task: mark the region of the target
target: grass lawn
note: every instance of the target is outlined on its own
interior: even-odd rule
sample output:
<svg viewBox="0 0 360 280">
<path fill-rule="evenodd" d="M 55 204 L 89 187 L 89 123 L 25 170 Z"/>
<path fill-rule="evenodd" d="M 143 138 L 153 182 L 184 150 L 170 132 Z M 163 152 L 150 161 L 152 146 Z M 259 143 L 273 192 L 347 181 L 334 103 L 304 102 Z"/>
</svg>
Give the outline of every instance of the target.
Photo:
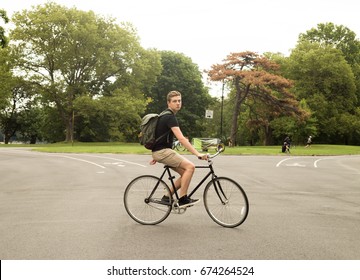
<svg viewBox="0 0 360 280">
<path fill-rule="evenodd" d="M 1 143 L 0 148 L 7 148 L 26 147 L 35 151 L 55 153 L 98 153 L 131 154 L 149 154 L 152 152 L 137 143 L 118 143 L 114 142 L 110 143 L 81 143 L 78 142 L 74 143 L 38 144 L 34 145 L 12 144 L 5 145 Z M 360 146 L 334 145 L 322 145 L 318 144 L 307 148 L 303 146 L 292 147 L 290 155 L 296 156 L 337 155 L 356 155 L 360 154 Z M 281 152 L 281 146 L 240 146 L 236 147 L 226 147 L 224 155 L 289 155 Z M 210 149 L 208 153 L 212 153 L 215 151 Z"/>
</svg>

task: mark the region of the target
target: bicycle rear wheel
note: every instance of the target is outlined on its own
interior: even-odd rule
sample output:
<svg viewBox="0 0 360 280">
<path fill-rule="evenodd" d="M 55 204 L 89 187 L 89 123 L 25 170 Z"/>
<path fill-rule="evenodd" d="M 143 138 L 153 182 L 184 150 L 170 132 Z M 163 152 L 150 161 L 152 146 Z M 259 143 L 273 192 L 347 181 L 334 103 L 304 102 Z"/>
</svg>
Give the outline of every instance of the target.
<svg viewBox="0 0 360 280">
<path fill-rule="evenodd" d="M 165 203 L 160 199 L 165 195 L 171 198 L 170 190 L 166 183 L 157 177 L 150 175 L 144 175 L 136 178 L 129 183 L 125 190 L 124 197 L 124 205 L 129 216 L 137 222 L 144 225 L 155 225 L 165 220 L 169 215 L 172 209 L 171 203 Z"/>
<path fill-rule="evenodd" d="M 229 178 L 223 177 L 218 177 L 211 180 L 205 188 L 203 196 L 205 209 L 212 220 L 221 226 L 231 228 L 239 226 L 246 220 L 249 210 L 249 206 L 248 199 L 245 192 L 237 182 Z"/>
</svg>

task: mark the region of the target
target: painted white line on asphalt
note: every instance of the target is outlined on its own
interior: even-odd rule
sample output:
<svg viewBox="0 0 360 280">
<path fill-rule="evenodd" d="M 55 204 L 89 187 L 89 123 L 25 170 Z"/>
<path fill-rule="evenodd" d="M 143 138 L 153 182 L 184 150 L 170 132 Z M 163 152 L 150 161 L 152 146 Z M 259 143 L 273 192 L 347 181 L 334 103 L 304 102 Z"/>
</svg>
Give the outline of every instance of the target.
<svg viewBox="0 0 360 280">
<path fill-rule="evenodd" d="M 58 154 L 58 157 L 62 157 L 71 159 L 76 160 L 83 162 L 85 162 L 99 167 L 105 169 L 106 167 L 93 162 L 81 159 L 68 156 L 59 156 Z"/>
<path fill-rule="evenodd" d="M 318 166 L 318 162 L 322 161 L 323 160 L 332 160 L 336 158 L 332 157 L 323 157 L 325 158 L 321 158 L 315 161 L 314 163 L 314 167 L 317 168 Z"/>
<path fill-rule="evenodd" d="M 109 159 L 119 162 L 119 161 L 134 165 L 140 166 L 143 167 L 147 167 L 147 166 L 137 163 L 128 161 L 121 159 L 109 157 L 99 156 L 92 155 L 86 154 L 83 155 L 85 156 L 98 158 Z"/>
<path fill-rule="evenodd" d="M 293 167 L 306 167 L 306 165 L 297 163 L 293 163 L 295 164 L 286 164 L 286 166 Z"/>
<path fill-rule="evenodd" d="M 29 150 L 22 149 L 20 150 L 12 150 L 12 152 L 14 151 L 18 152 L 22 152 L 26 151 L 26 154 L 31 155 L 43 156 L 54 157 L 61 157 L 75 160 L 85 162 L 89 164 L 91 164 L 104 169 L 107 167 L 101 165 L 94 162 L 89 161 L 77 158 L 72 157 L 59 154 L 41 153 L 33 153 L 33 152 Z"/>
<path fill-rule="evenodd" d="M 299 157 L 288 157 L 290 158 L 286 158 L 277 163 L 276 167 L 278 167 L 284 162 L 291 159 L 295 159 Z"/>
<path fill-rule="evenodd" d="M 317 168 L 318 167 L 317 164 L 318 162 L 324 159 L 324 158 L 320 159 L 319 159 L 314 162 L 314 167 Z"/>
<path fill-rule="evenodd" d="M 319 159 L 314 162 L 314 167 L 317 168 L 318 166 L 318 162 L 320 162 L 322 160 L 336 160 L 337 165 L 338 165 L 343 168 L 348 170 L 354 172 L 353 174 L 360 174 L 360 172 L 358 169 L 348 165 L 344 164 L 341 160 L 344 160 L 349 159 L 353 157 L 354 159 L 354 156 L 347 157 L 345 156 L 338 156 L 334 157 L 327 157 Z"/>
<path fill-rule="evenodd" d="M 10 148 L 12 149 L 0 149 L 0 151 L 4 150 L 14 152 L 19 152 L 23 153 L 25 150 L 26 154 L 28 154 L 45 156 L 62 157 L 66 157 L 72 159 L 81 161 L 98 166 L 102 168 L 107 168 L 104 166 L 100 165 L 93 162 L 75 158 L 68 156 L 64 156 L 59 154 L 41 153 L 34 153 L 28 148 L 20 148 L 15 150 L 15 148 Z M 85 156 L 99 158 L 108 159 L 113 160 L 117 162 L 119 167 L 126 167 L 121 163 L 126 163 L 143 167 L 149 167 L 135 162 L 132 162 L 116 158 L 106 157 L 102 156 L 98 156 L 86 154 L 77 154 L 77 156 Z M 107 162 L 103 164 L 110 164 Z"/>
</svg>

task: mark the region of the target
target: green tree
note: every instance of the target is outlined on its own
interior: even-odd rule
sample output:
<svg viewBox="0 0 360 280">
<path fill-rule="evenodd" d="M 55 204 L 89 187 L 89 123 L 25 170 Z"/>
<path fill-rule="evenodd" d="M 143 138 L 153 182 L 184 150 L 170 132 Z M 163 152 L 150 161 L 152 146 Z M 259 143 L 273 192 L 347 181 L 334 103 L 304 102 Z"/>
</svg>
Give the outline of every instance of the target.
<svg viewBox="0 0 360 280">
<path fill-rule="evenodd" d="M 25 73 L 25 77 L 39 85 L 39 91 L 42 95 L 44 106 L 55 107 L 66 131 L 65 140 L 70 141 L 74 139 L 73 131 L 82 129 L 74 127 L 74 119 L 80 119 L 84 112 L 75 111 L 78 98 L 87 97 L 93 101 L 95 105 L 99 104 L 98 99 L 112 96 L 113 92 L 117 89 L 121 94 L 125 94 L 121 110 L 145 110 L 144 84 L 138 85 L 143 81 L 154 81 L 160 70 L 157 58 L 152 51 L 148 52 L 141 47 L 137 36 L 132 26 L 128 24 L 117 25 L 114 19 L 97 16 L 92 11 L 86 12 L 73 8 L 69 9 L 51 2 L 15 14 L 13 20 L 15 27 L 11 33 L 14 51 L 22 57 L 18 62 L 18 73 Z M 143 100 L 143 109 L 138 109 L 126 103 L 134 97 Z M 98 107 L 104 111 L 110 108 Z M 108 102 L 109 107 L 113 104 Z"/>
<path fill-rule="evenodd" d="M 317 140 L 330 143 L 334 142 L 340 132 L 339 122 L 338 121 L 343 115 L 348 113 L 353 114 L 356 108 L 356 104 L 357 100 L 355 92 L 356 92 L 355 79 L 350 66 L 345 59 L 342 52 L 328 45 L 323 45 L 306 41 L 301 41 L 292 52 L 289 59 L 288 69 L 289 77 L 295 81 L 295 91 L 298 98 L 305 99 L 312 112 L 317 122 L 318 134 Z M 348 131 L 347 137 L 350 137 L 351 131 Z"/>
<path fill-rule="evenodd" d="M 27 137 L 31 138 L 32 142 L 36 142 L 36 138 L 38 133 L 38 129 L 33 129 L 36 123 L 37 114 L 34 114 L 34 110 L 38 109 L 36 98 L 33 93 L 31 85 L 27 82 L 18 77 L 10 77 L 11 87 L 11 96 L 7 99 L 7 104 L 0 113 L 0 126 L 3 131 L 5 144 L 8 144 L 11 138 L 12 137 L 19 133 Z M 36 118 L 31 118 L 32 115 Z"/>
<path fill-rule="evenodd" d="M 360 105 L 360 41 L 356 37 L 356 33 L 346 27 L 342 25 L 336 25 L 332 23 L 321 23 L 317 25 L 317 28 L 313 28 L 299 35 L 299 42 L 306 41 L 319 43 L 322 46 L 330 46 L 337 49 L 342 52 L 343 55 L 348 64 L 351 66 L 353 74 L 355 75 L 355 82 L 357 90 L 358 105 Z"/>
<path fill-rule="evenodd" d="M 234 92 L 234 97 L 233 101 L 234 107 L 232 113 L 230 140 L 233 144 L 237 144 L 238 121 L 241 110 L 241 106 L 246 103 L 251 104 L 259 103 L 257 108 L 269 108 L 266 112 L 262 109 L 263 113 L 268 115 L 261 119 L 265 135 L 265 144 L 268 144 L 271 139 L 271 131 L 269 128 L 269 116 L 275 117 L 282 114 L 292 114 L 304 119 L 307 114 L 299 107 L 296 98 L 290 91 L 293 83 L 278 74 L 279 65 L 264 56 L 261 56 L 253 52 L 247 51 L 248 52 L 232 53 L 226 57 L 224 63 L 215 65 L 207 72 L 212 81 L 222 81 L 232 85 Z"/>
<path fill-rule="evenodd" d="M 58 111 L 57 111 L 56 107 L 52 106 L 46 106 L 42 105 L 42 110 L 41 110 L 39 126 L 40 128 L 40 132 L 41 138 L 45 141 L 50 143 L 54 143 L 64 141 L 64 128 L 63 124 L 59 119 Z"/>
<path fill-rule="evenodd" d="M 38 133 L 36 126 L 38 115 L 35 111 L 36 105 L 36 99 L 31 88 L 31 85 L 19 77 L 15 77 L 12 72 L 14 64 L 17 58 L 11 54 L 11 50 L 8 45 L 8 40 L 2 27 L 0 27 L 0 45 L 1 43 L 0 53 L 0 127 L 3 132 L 5 144 L 8 144 L 11 138 L 16 135 L 21 134 L 25 140 L 30 140 L 28 141 L 35 144 Z M 9 21 L 4 10 L 0 10 L 0 18 L 4 18 L 5 24 Z"/>
<path fill-rule="evenodd" d="M 9 67 L 7 62 L 8 58 L 8 49 L 4 48 L 6 47 L 8 43 L 8 39 L 5 35 L 5 30 L 0 24 L 0 86 L 1 84 L 0 91 L 0 111 L 3 110 L 6 105 L 7 99 L 9 96 L 10 90 L 8 86 L 9 85 L 8 81 L 11 76 L 10 68 Z M 10 22 L 9 21 L 9 20 L 6 13 L 7 12 L 2 9 L 0 9 L 0 20 L 2 20 L 6 23 Z"/>
<path fill-rule="evenodd" d="M 130 92 L 126 93 L 120 90 L 115 90 L 111 96 L 103 97 L 93 101 L 89 96 L 83 96 L 78 98 L 75 103 L 75 109 L 79 112 L 76 118 L 77 123 L 82 124 L 76 127 L 76 131 L 77 139 L 86 142 L 96 141 L 100 142 L 109 141 L 128 141 L 133 142 L 138 140 L 137 136 L 139 132 L 138 130 L 140 121 L 139 112 L 144 112 L 144 101 L 136 97 L 132 97 Z M 123 107 L 125 103 L 127 107 Z"/>
<path fill-rule="evenodd" d="M 213 111 L 213 118 L 209 119 L 204 119 L 202 123 L 205 129 L 202 135 L 203 137 L 216 138 L 220 138 L 223 142 L 227 144 L 229 139 L 228 138 L 229 133 L 230 129 L 230 124 L 229 120 L 231 120 L 231 116 L 230 112 L 232 111 L 231 108 L 232 100 L 231 100 L 225 96 L 221 97 L 213 97 L 211 103 L 207 106 L 208 110 Z"/>
<path fill-rule="evenodd" d="M 5 34 L 5 30 L 1 25 L 0 28 L 0 47 L 2 48 L 6 47 L 8 43 L 8 39 Z M 9 17 L 8 19 L 7 14 L 5 10 L 1 9 L 0 10 L 0 19 L 2 19 L 5 23 L 6 25 L 9 21 Z"/>
<path fill-rule="evenodd" d="M 202 81 L 202 75 L 197 65 L 193 63 L 191 59 L 183 54 L 170 51 L 160 51 L 161 59 L 162 71 L 157 80 L 157 81 L 147 96 L 149 98 L 150 102 L 147 108 L 147 112 L 160 112 L 167 107 L 166 98 L 168 92 L 172 90 L 179 90 L 182 94 L 182 108 L 178 116 L 179 121 L 184 134 L 190 137 L 197 137 L 201 136 L 205 129 L 205 119 L 204 121 L 205 111 L 212 100 Z"/>
<path fill-rule="evenodd" d="M 341 51 L 344 56 L 346 61 L 351 65 L 355 64 L 360 63 L 360 41 L 356 39 L 356 34 L 348 28 L 342 25 L 336 25 L 332 23 L 321 23 L 317 25 L 317 28 L 313 28 L 299 35 L 299 42 L 304 41 L 314 42 L 318 43 L 322 46 L 332 46 Z"/>
<path fill-rule="evenodd" d="M 274 138 L 274 143 L 282 145 L 284 140 L 286 136 L 291 136 L 291 141 L 295 144 L 304 144 L 304 140 L 306 140 L 309 135 L 316 135 L 317 133 L 316 118 L 312 114 L 312 112 L 304 98 L 303 99 L 297 98 L 299 101 L 299 106 L 303 111 L 307 112 L 307 116 L 305 119 L 299 118 L 292 116 L 279 116 L 270 121 L 270 126 L 272 130 Z M 271 53 L 269 52 L 264 54 L 267 58 L 276 62 L 280 66 L 279 70 L 282 76 L 288 78 L 289 76 L 288 72 L 288 68 L 290 61 L 289 57 L 285 57 L 282 53 Z M 294 92 L 296 88 L 292 86 L 291 91 Z"/>
<path fill-rule="evenodd" d="M 292 143 L 297 144 L 305 144 L 307 139 L 309 135 L 317 135 L 317 125 L 316 117 L 312 114 L 310 109 L 307 104 L 305 99 L 300 100 L 300 106 L 304 111 L 308 112 L 309 116 L 306 120 L 301 120 L 294 118 L 291 116 L 285 116 L 273 119 L 270 124 L 270 125 L 273 130 L 274 135 L 277 140 L 276 144 L 282 144 L 286 136 L 290 136 Z"/>
<path fill-rule="evenodd" d="M 11 79 L 12 77 L 11 68 L 8 62 L 9 60 L 9 52 L 8 48 L 0 48 L 0 101 L 0 112 L 7 106 L 8 106 L 10 95 L 11 97 L 11 86 L 12 88 Z"/>
</svg>

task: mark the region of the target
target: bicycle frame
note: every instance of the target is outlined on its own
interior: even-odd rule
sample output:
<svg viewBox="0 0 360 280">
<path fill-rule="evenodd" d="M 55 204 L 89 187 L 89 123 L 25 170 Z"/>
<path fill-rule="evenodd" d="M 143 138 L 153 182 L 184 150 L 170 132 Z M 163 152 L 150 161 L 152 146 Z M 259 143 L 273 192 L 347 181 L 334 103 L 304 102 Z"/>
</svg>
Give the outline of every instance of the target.
<svg viewBox="0 0 360 280">
<path fill-rule="evenodd" d="M 160 182 L 164 177 L 167 172 L 168 178 L 171 183 L 171 186 L 177 199 L 179 200 L 179 196 L 177 191 L 175 187 L 175 183 L 174 182 L 175 176 L 172 175 L 170 166 L 164 165 L 164 170 L 162 174 L 159 178 L 159 180 L 151 194 L 149 196 L 150 199 L 157 188 Z M 196 166 L 194 167 L 198 169 L 205 168 L 211 169 L 209 171 L 191 192 L 187 197 L 191 197 L 202 185 L 211 175 L 212 180 L 213 179 L 217 177 L 212 166 L 212 164 L 210 164 L 206 166 Z"/>
<path fill-rule="evenodd" d="M 208 165 L 203 165 L 195 166 L 196 169 L 206 168 L 210 169 L 208 173 L 205 176 L 188 195 L 189 198 L 196 192 L 207 179 L 211 176 L 211 179 L 217 178 L 217 175 L 215 174 L 211 159 L 215 157 L 223 151 L 219 150 L 218 152 L 210 157 L 209 156 Z M 176 189 L 174 181 L 175 177 L 171 173 L 171 167 L 165 164 L 164 169 L 164 170 L 152 192 L 146 200 L 147 200 L 148 203 L 149 201 L 155 192 L 166 173 L 167 173 L 169 177 L 168 178 L 171 183 L 171 186 L 174 191 L 177 201 L 180 198 Z M 214 185 L 215 189 L 216 192 L 223 204 L 224 202 L 219 193 L 218 188 L 220 188 L 221 192 L 225 198 L 226 201 L 227 199 L 224 193 L 221 188 L 221 186 L 218 186 Z"/>
</svg>

